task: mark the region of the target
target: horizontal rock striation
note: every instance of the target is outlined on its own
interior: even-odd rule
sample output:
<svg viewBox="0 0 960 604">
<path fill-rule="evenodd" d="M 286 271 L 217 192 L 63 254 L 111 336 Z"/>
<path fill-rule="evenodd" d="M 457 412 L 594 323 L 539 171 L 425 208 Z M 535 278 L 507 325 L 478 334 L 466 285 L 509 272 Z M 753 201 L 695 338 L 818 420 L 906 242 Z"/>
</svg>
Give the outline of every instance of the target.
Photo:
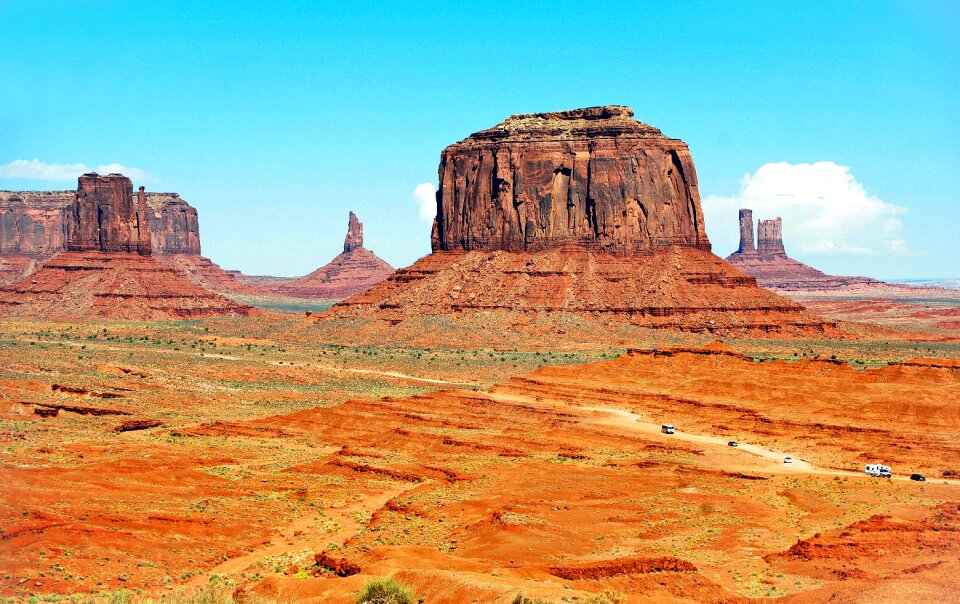
<svg viewBox="0 0 960 604">
<path fill-rule="evenodd" d="M 474 250 L 535 251 L 573 244 L 585 249 L 618 253 L 643 252 L 675 244 L 710 250 L 701 212 L 695 169 L 686 143 L 664 136 L 658 129 L 632 119 L 633 111 L 626 106 L 605 106 L 558 112 L 515 115 L 495 127 L 474 134 L 442 150 L 433 241 L 433 251 Z"/>
</svg>

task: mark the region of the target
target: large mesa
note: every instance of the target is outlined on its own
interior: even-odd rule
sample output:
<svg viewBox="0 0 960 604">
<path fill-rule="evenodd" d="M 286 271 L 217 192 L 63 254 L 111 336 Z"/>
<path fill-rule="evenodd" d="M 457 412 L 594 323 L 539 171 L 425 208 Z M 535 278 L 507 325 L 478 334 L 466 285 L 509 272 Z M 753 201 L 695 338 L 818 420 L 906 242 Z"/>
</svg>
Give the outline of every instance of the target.
<svg viewBox="0 0 960 604">
<path fill-rule="evenodd" d="M 621 106 L 605 106 L 557 112 L 515 115 L 496 126 L 479 132 L 443 150 L 440 161 L 437 212 L 433 235 L 433 251 L 470 250 L 533 251 L 572 245 L 592 250 L 611 252 L 643 252 L 676 244 L 710 250 L 700 205 L 695 168 L 686 143 L 665 136 L 657 129 L 633 119 L 633 109 Z"/>
<path fill-rule="evenodd" d="M 162 320 L 211 316 L 252 314 L 253 309 L 203 289 L 152 257 L 152 245 L 148 215 L 150 211 L 143 188 L 134 196 L 131 180 L 117 173 L 103 177 L 91 172 L 80 177 L 74 200 L 63 212 L 66 250 L 48 259 L 40 270 L 10 285 L 0 288 L 0 315 L 68 320 L 95 317 L 134 320 Z"/>
<path fill-rule="evenodd" d="M 358 320 L 379 337 L 446 339 L 454 342 L 463 337 L 498 338 L 498 324 L 515 331 L 526 329 L 572 338 L 571 325 L 593 333 L 616 325 L 724 333 L 816 333 L 833 327 L 806 312 L 802 306 L 757 287 L 756 281 L 713 255 L 704 227 L 694 166 L 686 144 L 632 118 L 634 111 L 620 105 L 549 113 L 517 115 L 446 148 L 441 155 L 432 254 L 399 271 L 380 284 L 337 305 L 319 317 L 319 329 L 337 330 L 338 321 L 353 330 Z M 449 330 L 438 332 L 435 317 L 442 317 Z M 484 325 L 478 333 L 469 326 Z"/>
</svg>

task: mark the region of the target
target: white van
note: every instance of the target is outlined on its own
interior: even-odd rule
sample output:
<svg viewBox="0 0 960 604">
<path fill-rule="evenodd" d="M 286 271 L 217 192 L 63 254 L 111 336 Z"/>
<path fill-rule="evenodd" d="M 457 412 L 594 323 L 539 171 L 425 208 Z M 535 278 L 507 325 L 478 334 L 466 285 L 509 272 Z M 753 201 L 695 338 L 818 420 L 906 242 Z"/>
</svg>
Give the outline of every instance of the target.
<svg viewBox="0 0 960 604">
<path fill-rule="evenodd" d="M 675 429 L 673 425 L 672 425 L 666 424 L 668 425 L 662 425 L 661 428 L 662 433 L 667 434 L 673 434 L 675 433 Z"/>
</svg>

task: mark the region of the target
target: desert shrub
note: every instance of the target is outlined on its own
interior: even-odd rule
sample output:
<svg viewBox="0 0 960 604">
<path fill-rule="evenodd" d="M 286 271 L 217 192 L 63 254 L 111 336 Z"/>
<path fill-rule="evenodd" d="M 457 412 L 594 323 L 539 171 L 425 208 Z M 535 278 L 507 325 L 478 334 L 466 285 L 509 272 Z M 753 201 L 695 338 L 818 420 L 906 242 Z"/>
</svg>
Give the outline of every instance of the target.
<svg viewBox="0 0 960 604">
<path fill-rule="evenodd" d="M 416 600 L 412 592 L 401 584 L 396 581 L 391 577 L 386 577 L 369 581 L 365 585 L 359 592 L 356 599 L 357 604 L 414 604 Z"/>
<path fill-rule="evenodd" d="M 624 594 L 608 589 L 600 594 L 595 594 L 585 598 L 575 596 L 571 599 L 564 599 L 563 602 L 570 602 L 573 604 L 621 604 L 625 602 L 626 598 Z M 554 604 L 549 601 L 538 598 L 531 598 L 519 593 L 514 599 L 512 604 Z"/>
</svg>

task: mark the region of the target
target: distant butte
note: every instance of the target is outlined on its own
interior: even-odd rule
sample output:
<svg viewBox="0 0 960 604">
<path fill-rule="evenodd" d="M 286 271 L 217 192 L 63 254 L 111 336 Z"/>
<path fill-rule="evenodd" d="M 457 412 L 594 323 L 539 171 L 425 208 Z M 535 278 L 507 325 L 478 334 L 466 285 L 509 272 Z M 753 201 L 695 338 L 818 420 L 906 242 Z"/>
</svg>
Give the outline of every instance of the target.
<svg viewBox="0 0 960 604">
<path fill-rule="evenodd" d="M 352 211 L 349 214 L 347 231 L 342 252 L 326 265 L 302 277 L 290 280 L 276 281 L 275 284 L 264 283 L 260 287 L 276 294 L 289 297 L 340 300 L 361 292 L 382 281 L 394 273 L 394 268 L 363 246 L 363 225 Z"/>
<path fill-rule="evenodd" d="M 887 284 L 877 280 L 865 277 L 850 277 L 829 275 L 791 258 L 786 253 L 782 239 L 782 221 L 780 217 L 759 221 L 757 229 L 757 244 L 754 248 L 753 225 L 753 215 L 751 209 L 741 209 L 739 213 L 740 231 L 740 245 L 736 252 L 727 257 L 727 261 L 740 270 L 755 277 L 759 285 L 768 289 L 792 291 L 813 290 L 832 290 L 870 286 L 882 286 Z"/>
<path fill-rule="evenodd" d="M 0 191 L 0 286 L 15 282 L 38 270 L 43 263 L 67 248 L 68 224 L 76 218 L 69 216 L 77 195 L 76 191 Z M 175 193 L 144 192 L 142 186 L 137 198 L 142 194 L 146 202 L 146 217 L 149 224 L 152 255 L 195 283 L 213 291 L 247 293 L 248 288 L 231 274 L 201 255 L 198 214 L 196 209 Z"/>
<path fill-rule="evenodd" d="M 255 314 L 255 310 L 203 289 L 152 257 L 152 243 L 146 195 L 142 187 L 135 197 L 130 179 L 118 174 L 102 176 L 91 172 L 80 177 L 74 200 L 64 211 L 64 251 L 46 262 L 40 270 L 17 282 L 0 289 L 0 316 L 33 317 L 60 320 L 71 320 L 95 317 L 128 320 L 162 320 L 216 316 Z"/>
<path fill-rule="evenodd" d="M 833 329 L 831 325 L 805 312 L 802 306 L 757 287 L 755 280 L 711 254 L 701 211 L 695 167 L 686 144 L 636 120 L 628 106 L 605 106 L 558 112 L 515 115 L 444 149 L 440 158 L 437 209 L 432 238 L 433 253 L 367 291 L 338 304 L 317 319 L 333 330 L 340 319 L 350 325 L 361 319 L 371 331 L 398 329 L 435 335 L 435 316 L 448 322 L 519 325 L 535 323 L 539 333 L 566 333 L 564 326 L 594 321 L 600 330 L 610 319 L 644 327 L 704 332 L 809 334 Z"/>
</svg>

